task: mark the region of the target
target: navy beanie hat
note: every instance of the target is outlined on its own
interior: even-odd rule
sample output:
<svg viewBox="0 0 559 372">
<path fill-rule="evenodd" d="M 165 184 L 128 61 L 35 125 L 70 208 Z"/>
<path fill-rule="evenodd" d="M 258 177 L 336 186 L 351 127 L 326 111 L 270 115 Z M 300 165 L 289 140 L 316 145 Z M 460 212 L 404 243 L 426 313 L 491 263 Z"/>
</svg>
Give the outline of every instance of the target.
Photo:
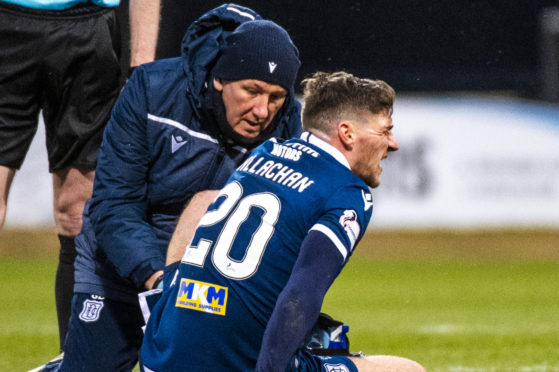
<svg viewBox="0 0 559 372">
<path fill-rule="evenodd" d="M 274 22 L 266 20 L 246 21 L 236 28 L 227 38 L 221 49 L 221 54 L 213 70 L 214 77 L 231 81 L 247 79 L 254 79 L 281 86 L 290 92 L 293 88 L 300 64 L 298 56 L 298 51 L 285 30 Z"/>
</svg>

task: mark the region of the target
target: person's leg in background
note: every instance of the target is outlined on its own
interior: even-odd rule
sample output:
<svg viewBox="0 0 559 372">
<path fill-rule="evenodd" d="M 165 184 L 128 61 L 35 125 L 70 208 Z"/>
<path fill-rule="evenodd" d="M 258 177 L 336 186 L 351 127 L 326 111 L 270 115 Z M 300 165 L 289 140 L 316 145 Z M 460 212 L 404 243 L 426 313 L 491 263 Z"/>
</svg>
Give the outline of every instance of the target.
<svg viewBox="0 0 559 372">
<path fill-rule="evenodd" d="M 0 164 L 0 221 L 4 220 L 8 191 L 15 172 L 21 165 L 37 128 L 39 113 L 42 108 L 47 137 L 46 143 L 49 162 L 49 172 L 53 174 L 54 208 L 54 218 L 61 245 L 59 264 L 55 282 L 55 294 L 59 324 L 61 349 L 65 338 L 73 292 L 75 247 L 73 238 L 80 232 L 83 208 L 86 200 L 91 196 L 97 151 L 101 142 L 103 130 L 123 82 L 119 61 L 120 36 L 114 9 L 101 7 L 90 3 L 59 11 L 42 11 L 7 5 L 0 1 L 0 48 L 2 52 L 0 78 Z"/>
<path fill-rule="evenodd" d="M 6 167 L 0 165 L 0 231 L 1 231 L 5 221 L 7 210 L 7 203 L 9 192 L 15 173 L 15 169 Z"/>
<path fill-rule="evenodd" d="M 28 17 L 23 17 L 15 13 L 8 3 L 0 2 L 0 48 L 2 55 L 0 59 L 0 231 L 4 225 L 6 217 L 9 192 L 16 172 L 22 165 L 33 138 L 37 129 L 42 91 L 39 72 L 40 60 L 37 51 L 39 47 L 36 36 L 31 32 L 26 32 L 26 27 L 30 22 Z"/>
<path fill-rule="evenodd" d="M 55 282 L 55 298 L 58 320 L 60 343 L 61 350 L 64 343 L 65 336 L 67 332 L 73 294 L 74 278 L 74 262 L 77 255 L 74 240 L 75 236 L 80 232 L 82 223 L 82 215 L 85 202 L 90 198 L 93 187 L 94 171 L 86 171 L 73 168 L 53 173 L 53 209 L 56 228 L 60 244 L 59 259 Z"/>
<path fill-rule="evenodd" d="M 83 209 L 86 201 L 91 197 L 98 149 L 102 141 L 103 130 L 109 118 L 112 107 L 122 86 L 123 80 L 118 58 L 120 38 L 114 9 L 87 4 L 75 12 L 71 9 L 57 16 L 54 21 L 46 26 L 52 31 L 46 42 L 51 43 L 53 52 L 44 60 L 45 70 L 45 98 L 43 113 L 46 128 L 49 169 L 53 178 L 53 213 L 60 246 L 59 260 L 55 282 L 55 295 L 61 352 L 65 341 L 70 316 L 74 285 L 74 262 L 77 255 L 74 240 L 81 230 Z"/>
</svg>

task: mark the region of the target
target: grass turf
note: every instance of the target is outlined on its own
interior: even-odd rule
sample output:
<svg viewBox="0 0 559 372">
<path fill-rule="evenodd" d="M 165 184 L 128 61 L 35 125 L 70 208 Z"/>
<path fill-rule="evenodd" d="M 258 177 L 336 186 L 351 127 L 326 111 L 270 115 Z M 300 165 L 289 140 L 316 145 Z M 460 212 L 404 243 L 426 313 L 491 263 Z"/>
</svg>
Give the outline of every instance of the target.
<svg viewBox="0 0 559 372">
<path fill-rule="evenodd" d="M 351 350 L 361 350 L 368 354 L 391 354 L 405 356 L 421 362 L 429 371 L 471 372 L 494 371 L 559 371 L 559 231 L 426 231 L 371 231 L 366 235 L 351 260 L 327 295 L 323 310 L 350 325 Z M 3 292 L 0 308 L 0 370 L 21 371 L 30 369 L 54 357 L 59 352 L 54 299 L 54 278 L 56 267 L 56 235 L 51 231 L 8 230 L 0 233 L 0 268 Z"/>
</svg>

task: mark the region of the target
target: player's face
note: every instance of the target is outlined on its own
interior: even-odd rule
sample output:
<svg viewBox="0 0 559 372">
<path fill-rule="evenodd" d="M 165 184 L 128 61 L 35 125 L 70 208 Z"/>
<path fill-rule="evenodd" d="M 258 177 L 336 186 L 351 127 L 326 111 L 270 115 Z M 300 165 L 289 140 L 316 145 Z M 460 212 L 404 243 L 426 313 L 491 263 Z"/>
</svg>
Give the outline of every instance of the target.
<svg viewBox="0 0 559 372">
<path fill-rule="evenodd" d="M 363 125 L 356 126 L 357 137 L 355 142 L 356 160 L 352 167 L 353 173 L 360 177 L 371 187 L 376 187 L 380 185 L 380 176 L 382 172 L 382 168 L 379 163 L 387 157 L 389 152 L 398 150 L 398 143 L 392 131 L 393 126 L 392 121 L 391 112 L 387 111 L 382 113 L 376 114 L 369 113 L 363 117 L 365 118 Z"/>
<path fill-rule="evenodd" d="M 259 80 L 249 79 L 234 81 L 221 81 L 214 79 L 214 85 L 217 90 L 222 92 L 222 97 L 226 111 L 226 117 L 228 122 L 236 133 L 246 138 L 255 138 L 265 129 L 269 126 L 272 120 L 284 103 L 287 95 L 287 91 L 279 85 L 270 84 Z"/>
</svg>

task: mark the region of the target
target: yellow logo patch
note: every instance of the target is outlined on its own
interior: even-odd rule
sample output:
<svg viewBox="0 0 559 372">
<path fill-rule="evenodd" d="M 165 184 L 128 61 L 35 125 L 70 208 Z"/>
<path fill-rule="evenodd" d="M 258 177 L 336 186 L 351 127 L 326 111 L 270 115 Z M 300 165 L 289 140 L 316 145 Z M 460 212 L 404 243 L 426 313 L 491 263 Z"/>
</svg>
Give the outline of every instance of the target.
<svg viewBox="0 0 559 372">
<path fill-rule="evenodd" d="M 180 284 L 177 296 L 176 307 L 180 307 L 225 316 L 227 302 L 228 288 L 212 284 L 185 278 L 182 278 Z"/>
</svg>

